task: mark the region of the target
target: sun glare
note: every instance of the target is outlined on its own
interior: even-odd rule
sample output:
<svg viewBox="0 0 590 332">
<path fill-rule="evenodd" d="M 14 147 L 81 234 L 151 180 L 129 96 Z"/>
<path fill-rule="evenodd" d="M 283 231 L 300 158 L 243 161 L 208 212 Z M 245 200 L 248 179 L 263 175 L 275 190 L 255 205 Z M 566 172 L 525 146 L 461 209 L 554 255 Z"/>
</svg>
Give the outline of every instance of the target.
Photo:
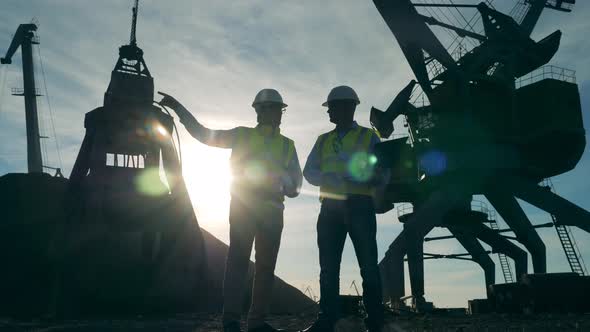
<svg viewBox="0 0 590 332">
<path fill-rule="evenodd" d="M 163 126 L 158 124 L 156 127 L 156 128 L 160 135 L 164 136 L 168 136 L 168 132 L 167 131 Z"/>
<path fill-rule="evenodd" d="M 229 191 L 231 179 L 229 164 L 229 160 L 230 150 L 219 149 L 208 147 L 196 142 L 183 145 L 183 174 L 194 209 L 195 208 L 200 225 L 205 229 L 211 231 L 216 228 L 227 225 L 229 212 L 229 204 L 230 196 Z"/>
</svg>

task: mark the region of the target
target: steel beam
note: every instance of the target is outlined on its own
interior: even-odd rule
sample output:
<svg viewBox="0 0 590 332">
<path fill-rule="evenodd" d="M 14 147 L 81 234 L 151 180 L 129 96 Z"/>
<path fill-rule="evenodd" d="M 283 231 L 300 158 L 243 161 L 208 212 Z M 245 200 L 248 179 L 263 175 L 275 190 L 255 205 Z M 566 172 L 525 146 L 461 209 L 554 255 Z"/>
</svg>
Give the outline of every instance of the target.
<svg viewBox="0 0 590 332">
<path fill-rule="evenodd" d="M 517 280 L 528 272 L 528 257 L 526 252 L 499 234 L 494 230 L 480 223 L 469 224 L 461 225 L 460 228 L 463 232 L 469 232 L 485 243 L 492 247 L 493 252 L 500 252 L 513 259 L 515 266 Z"/>
<path fill-rule="evenodd" d="M 546 273 L 546 249 L 543 242 L 519 204 L 515 197 L 509 193 L 503 192 L 487 192 L 485 196 L 498 212 L 509 226 L 513 229 L 518 241 L 524 245 L 531 255 L 535 273 Z"/>
<path fill-rule="evenodd" d="M 478 264 L 483 269 L 485 278 L 486 289 L 487 291 L 489 285 L 495 284 L 495 264 L 486 251 L 474 235 L 467 232 L 463 232 L 459 227 L 449 227 L 449 231 L 456 237 L 459 242 L 472 256 L 472 260 Z"/>
<path fill-rule="evenodd" d="M 531 183 L 517 178 L 511 178 L 506 183 L 510 185 L 516 196 L 541 209 L 555 215 L 559 224 L 579 227 L 587 232 L 590 232 L 590 212 L 545 188 L 540 186 L 535 183 Z"/>
</svg>

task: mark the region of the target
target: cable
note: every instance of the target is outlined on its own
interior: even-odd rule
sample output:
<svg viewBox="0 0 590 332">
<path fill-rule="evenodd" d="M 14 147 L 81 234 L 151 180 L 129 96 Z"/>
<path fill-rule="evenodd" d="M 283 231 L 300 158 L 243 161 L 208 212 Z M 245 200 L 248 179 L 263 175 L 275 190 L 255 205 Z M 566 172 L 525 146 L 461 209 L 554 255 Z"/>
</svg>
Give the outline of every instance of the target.
<svg viewBox="0 0 590 332">
<path fill-rule="evenodd" d="M 459 49 L 464 47 L 465 44 L 463 42 L 467 38 L 454 34 L 451 42 L 447 48 L 452 56 L 456 54 Z M 480 14 L 476 11 L 471 17 L 468 21 L 460 11 L 462 18 L 467 21 L 467 25 L 465 28 L 468 28 L 475 32 L 476 28 L 475 28 L 482 18 Z M 421 89 L 416 92 L 418 93 L 412 95 L 411 103 L 417 103 L 420 98 L 425 95 Z M 428 67 L 429 76 L 432 72 L 436 71 L 435 64 L 431 63 Z M 426 7 L 424 8 L 430 15 L 438 17 L 440 21 L 440 17 L 434 13 Z M 492 8 L 494 0 L 485 0 L 486 4 Z M 471 50 L 465 47 L 465 51 L 463 54 L 467 53 Z M 471 40 L 470 43 L 475 46 L 477 46 L 473 40 Z M 450 12 L 456 20 L 457 20 L 457 16 Z M 452 4 L 455 3 L 451 0 L 447 0 Z M 483 32 L 483 28 L 482 26 L 479 33 Z M 451 35 L 451 32 L 447 30 L 447 34 Z M 437 3 L 442 3 L 442 1 L 438 1 Z M 449 18 L 443 13 L 447 19 Z M 422 0 L 421 3 L 426 3 Z M 457 10 L 459 9 L 455 7 Z"/>
<path fill-rule="evenodd" d="M 178 154 L 180 166 L 180 170 L 182 174 L 182 165 L 183 167 L 182 158 L 181 142 L 180 139 L 179 132 L 174 121 L 173 122 L 173 131 L 175 132 L 177 143 L 178 141 L 178 148 L 177 148 L 173 138 L 172 140 L 174 151 Z M 170 112 L 167 108 L 167 107 L 163 105 L 156 101 L 153 102 L 155 103 L 161 107 L 167 115 L 169 115 L 172 119 L 172 116 Z"/>
<path fill-rule="evenodd" d="M 445 21 L 435 12 L 428 7 L 424 7 L 424 10 L 432 17 L 440 22 L 441 22 Z M 445 28 L 442 29 L 452 38 L 455 37 L 455 33 L 451 32 L 449 29 Z M 440 12 L 440 9 L 439 10 Z"/>
<path fill-rule="evenodd" d="M 438 61 L 431 61 L 431 62 L 427 64 L 427 72 L 429 76 L 435 76 L 441 72 L 440 67 L 443 65 L 437 65 Z M 439 15 L 428 7 L 424 7 L 424 10 L 432 17 L 440 22 L 444 22 L 443 21 Z M 456 36 L 455 33 L 451 32 L 449 29 L 445 28 L 443 30 L 449 35 L 451 39 Z"/>
<path fill-rule="evenodd" d="M 481 19 L 481 14 L 480 16 L 479 12 L 475 12 L 471 18 L 469 19 L 468 24 L 472 27 L 472 31 L 476 32 L 475 31 L 475 25 L 477 25 Z M 451 53 L 454 54 L 458 49 L 462 45 L 463 45 L 462 41 L 465 40 L 465 37 L 460 37 L 457 35 L 456 37 L 451 44 L 450 43 L 449 49 L 453 47 L 456 42 L 458 43 L 452 51 Z M 492 2 L 492 1 L 486 1 L 486 2 L 490 7 Z M 479 31 L 480 33 L 484 31 L 482 26 L 482 30 Z"/>
<path fill-rule="evenodd" d="M 1 115 L 3 110 L 4 92 L 7 75 L 7 67 L 5 66 L 0 66 L 0 115 Z"/>
<path fill-rule="evenodd" d="M 41 104 L 36 99 L 37 113 L 38 141 L 39 141 L 41 157 L 41 164 L 42 166 L 51 164 L 48 151 L 47 146 L 46 138 L 48 135 L 46 129 L 46 113 L 43 108 Z M 35 84 L 37 83 L 37 79 L 41 74 L 39 66 L 39 61 L 38 57 L 33 57 L 33 64 L 34 72 Z M 39 88 L 35 87 L 35 90 L 32 92 L 36 98 L 40 96 L 39 92 Z"/>
<path fill-rule="evenodd" d="M 51 163 L 48 152 L 46 139 L 48 136 L 46 128 L 46 114 L 41 106 L 39 102 L 36 101 L 37 109 L 37 116 L 38 138 L 39 143 L 41 151 L 41 166 L 47 165 Z M 33 63 L 35 82 L 37 77 L 41 74 L 38 65 L 39 61 L 37 57 L 33 57 Z M 30 93 L 34 94 L 35 98 L 40 96 L 38 87 L 37 87 Z"/>
<path fill-rule="evenodd" d="M 50 121 L 52 129 L 57 153 L 58 157 L 59 166 L 63 171 L 63 165 L 60 148 L 57 133 L 55 127 L 53 111 L 51 105 L 48 89 L 46 81 L 46 76 L 42 59 L 40 43 L 37 48 L 39 56 L 39 60 L 44 84 L 44 88 L 48 106 L 50 115 Z"/>
<path fill-rule="evenodd" d="M 39 130 L 38 135 L 39 133 L 39 140 L 42 151 L 42 165 L 50 165 L 51 161 L 49 157 L 46 140 L 49 136 L 46 129 L 47 125 L 46 120 L 47 115 L 43 108 L 41 107 L 40 103 L 37 103 L 38 108 L 37 111 L 37 119 Z M 34 66 L 35 70 L 35 77 L 37 77 L 41 74 L 37 65 L 39 61 L 35 58 L 34 60 L 35 62 Z M 39 95 L 36 88 L 33 92 L 36 96 L 40 96 Z"/>
<path fill-rule="evenodd" d="M 454 7 L 455 9 L 463 20 L 467 23 L 467 27 L 473 32 L 475 32 L 475 30 L 473 26 L 471 26 L 470 22 L 466 19 L 462 12 L 460 11 L 458 7 Z M 454 5 L 454 4 L 453 0 L 449 0 L 450 4 Z M 476 45 L 474 44 L 474 46 L 478 46 Z M 473 43 L 475 42 L 473 41 L 472 41 Z"/>
</svg>

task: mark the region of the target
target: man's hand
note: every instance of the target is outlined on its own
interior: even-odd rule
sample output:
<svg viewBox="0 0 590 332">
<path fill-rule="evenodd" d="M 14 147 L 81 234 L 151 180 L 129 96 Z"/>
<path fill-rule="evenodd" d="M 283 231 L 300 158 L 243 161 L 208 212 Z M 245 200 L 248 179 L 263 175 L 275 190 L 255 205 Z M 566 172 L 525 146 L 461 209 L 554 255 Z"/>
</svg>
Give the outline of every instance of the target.
<svg viewBox="0 0 590 332">
<path fill-rule="evenodd" d="M 284 191 L 285 189 L 286 188 L 291 188 L 295 186 L 294 182 L 293 181 L 289 175 L 285 173 L 282 173 L 280 176 L 280 180 Z"/>
<path fill-rule="evenodd" d="M 282 180 L 280 176 L 273 176 L 268 178 L 268 190 L 273 193 L 283 194 L 284 190 L 284 185 Z"/>
<path fill-rule="evenodd" d="M 162 95 L 163 97 L 159 104 L 163 106 L 171 108 L 178 116 L 182 122 L 189 121 L 193 118 L 192 114 L 177 100 L 173 97 L 167 94 L 158 91 L 158 94 Z"/>
<path fill-rule="evenodd" d="M 175 98 L 165 93 L 158 91 L 158 94 L 162 95 L 163 97 L 159 104 L 163 106 L 169 107 L 175 110 L 181 105 Z"/>
</svg>

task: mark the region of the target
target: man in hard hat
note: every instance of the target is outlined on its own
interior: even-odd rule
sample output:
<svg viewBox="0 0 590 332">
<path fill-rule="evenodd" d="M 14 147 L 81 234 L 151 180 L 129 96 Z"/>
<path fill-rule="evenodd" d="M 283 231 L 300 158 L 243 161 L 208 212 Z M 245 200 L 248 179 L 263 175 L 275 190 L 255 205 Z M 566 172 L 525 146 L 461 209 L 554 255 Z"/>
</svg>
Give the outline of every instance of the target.
<svg viewBox="0 0 590 332">
<path fill-rule="evenodd" d="M 308 183 L 320 187 L 321 208 L 317 224 L 317 241 L 319 249 L 320 270 L 320 312 L 315 323 L 305 331 L 311 332 L 326 331 L 333 331 L 335 323 L 339 317 L 339 278 L 341 258 L 347 233 L 352 240 L 359 265 L 363 282 L 363 301 L 367 314 L 365 322 L 369 332 L 381 331 L 383 323 L 382 290 L 377 258 L 375 205 L 373 199 L 376 190 L 385 180 L 384 175 L 375 169 L 376 157 L 372 154 L 374 145 L 379 142 L 379 138 L 373 130 L 360 126 L 354 120 L 354 112 L 360 101 L 355 91 L 347 86 L 339 86 L 331 90 L 323 106 L 327 106 L 330 121 L 336 125 L 335 129 L 319 136 L 307 160 L 303 173 Z"/>
<path fill-rule="evenodd" d="M 287 106 L 278 92 L 273 89 L 263 89 L 256 96 L 252 105 L 256 111 L 258 124 L 255 128 L 239 127 L 228 130 L 211 130 L 202 125 L 175 99 L 166 95 L 160 103 L 173 108 L 190 134 L 205 144 L 216 147 L 232 149 L 230 164 L 233 177 L 231 189 L 230 218 L 230 240 L 223 286 L 224 290 L 223 327 L 226 332 L 240 331 L 240 318 L 242 309 L 244 289 L 252 247 L 255 239 L 255 275 L 252 292 L 252 300 L 248 318 L 248 332 L 266 332 L 279 331 L 265 322 L 265 317 L 268 310 L 273 288 L 274 273 L 283 225 L 284 196 L 297 197 L 301 186 L 302 175 L 295 147 L 292 140 L 280 134 L 279 126 L 283 112 Z"/>
</svg>

